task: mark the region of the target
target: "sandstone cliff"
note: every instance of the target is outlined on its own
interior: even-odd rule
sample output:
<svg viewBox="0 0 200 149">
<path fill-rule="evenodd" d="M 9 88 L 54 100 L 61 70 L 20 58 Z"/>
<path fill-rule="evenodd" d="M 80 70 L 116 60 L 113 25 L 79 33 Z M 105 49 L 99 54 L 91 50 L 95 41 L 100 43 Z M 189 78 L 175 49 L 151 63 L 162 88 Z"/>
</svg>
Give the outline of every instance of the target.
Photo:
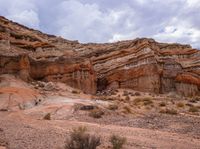
<svg viewBox="0 0 200 149">
<path fill-rule="evenodd" d="M 63 82 L 71 86 L 82 90 L 87 93 L 95 94 L 97 91 L 101 91 L 106 89 L 129 88 L 136 90 L 148 92 L 161 93 L 177 92 L 178 93 L 187 96 L 193 96 L 200 93 L 200 51 L 188 45 L 172 44 L 159 43 L 152 39 L 145 38 L 106 44 L 96 44 L 92 43 L 86 44 L 82 44 L 77 41 L 71 41 L 63 39 L 63 38 L 41 33 L 41 32 L 34 30 L 8 20 L 4 17 L 0 17 L 0 74 L 11 73 L 16 74 L 26 81 L 36 80 L 53 81 L 58 81 Z"/>
</svg>

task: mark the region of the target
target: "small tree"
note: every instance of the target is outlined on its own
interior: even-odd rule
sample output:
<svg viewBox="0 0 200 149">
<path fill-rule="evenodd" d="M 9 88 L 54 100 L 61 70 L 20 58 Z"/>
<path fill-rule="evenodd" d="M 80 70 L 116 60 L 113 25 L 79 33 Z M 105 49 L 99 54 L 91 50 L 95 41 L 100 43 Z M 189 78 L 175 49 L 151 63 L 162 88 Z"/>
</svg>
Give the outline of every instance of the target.
<svg viewBox="0 0 200 149">
<path fill-rule="evenodd" d="M 126 142 L 126 138 L 115 135 L 113 135 L 110 137 L 110 141 L 112 145 L 112 149 L 122 149 L 123 146 Z"/>
<path fill-rule="evenodd" d="M 100 139 L 100 137 L 97 137 L 93 135 L 91 135 L 85 132 L 87 131 L 86 127 L 79 127 L 75 129 L 73 129 L 73 130 L 70 134 L 70 139 L 68 140 L 67 141 L 66 147 L 64 148 L 69 149 L 97 149 L 95 148 L 101 144 Z"/>
</svg>

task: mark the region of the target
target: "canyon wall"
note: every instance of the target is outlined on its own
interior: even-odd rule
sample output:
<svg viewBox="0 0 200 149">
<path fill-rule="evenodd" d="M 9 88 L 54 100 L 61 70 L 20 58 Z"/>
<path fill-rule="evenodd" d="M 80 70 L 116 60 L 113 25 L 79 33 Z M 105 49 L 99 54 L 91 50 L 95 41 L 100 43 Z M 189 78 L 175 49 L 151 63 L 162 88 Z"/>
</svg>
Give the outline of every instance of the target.
<svg viewBox="0 0 200 149">
<path fill-rule="evenodd" d="M 114 43 L 100 44 L 91 43 L 87 44 L 82 44 L 77 41 L 71 41 L 63 39 L 63 38 L 41 33 L 41 32 L 34 30 L 8 20 L 4 17 L 0 17 L 0 74 L 11 73 L 18 75 L 26 81 L 36 80 L 51 81 L 56 81 L 63 82 L 71 86 L 82 90 L 87 93 L 94 94 L 98 91 L 102 91 L 107 89 L 128 88 L 140 91 L 159 93 L 165 93 L 174 92 L 186 96 L 194 96 L 200 94 L 200 51 L 188 45 L 159 43 L 152 39 L 144 38 L 127 41 L 123 41 Z"/>
</svg>

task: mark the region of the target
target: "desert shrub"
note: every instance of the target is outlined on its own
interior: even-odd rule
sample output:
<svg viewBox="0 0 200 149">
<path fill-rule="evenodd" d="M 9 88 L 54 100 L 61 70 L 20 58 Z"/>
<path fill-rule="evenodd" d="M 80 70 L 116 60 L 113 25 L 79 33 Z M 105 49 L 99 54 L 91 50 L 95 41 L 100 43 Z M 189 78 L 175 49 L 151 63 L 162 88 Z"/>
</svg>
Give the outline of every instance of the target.
<svg viewBox="0 0 200 149">
<path fill-rule="evenodd" d="M 127 105 L 123 107 L 124 111 L 124 113 L 132 113 L 130 106 Z"/>
<path fill-rule="evenodd" d="M 145 98 L 143 99 L 144 105 L 148 105 L 153 104 L 153 101 L 149 98 Z"/>
<path fill-rule="evenodd" d="M 174 104 L 175 104 L 175 102 L 172 98 L 171 100 L 171 103 Z"/>
<path fill-rule="evenodd" d="M 114 97 L 113 97 L 108 97 L 107 100 L 109 101 L 113 101 L 118 99 Z"/>
<path fill-rule="evenodd" d="M 95 105 L 84 105 L 80 107 L 80 110 L 85 110 L 85 111 L 89 110 L 93 110 L 98 107 L 94 106 Z"/>
<path fill-rule="evenodd" d="M 166 105 L 166 103 L 165 102 L 162 102 L 158 105 L 161 107 L 167 106 Z"/>
<path fill-rule="evenodd" d="M 129 101 L 130 99 L 129 95 L 128 97 L 127 95 L 125 98 L 125 101 Z"/>
<path fill-rule="evenodd" d="M 9 110 L 6 108 L 1 108 L 0 111 L 3 112 L 7 112 Z"/>
<path fill-rule="evenodd" d="M 75 90 L 73 90 L 72 93 L 75 94 L 79 94 L 79 92 Z"/>
<path fill-rule="evenodd" d="M 118 109 L 118 105 L 114 104 L 110 104 L 108 107 L 109 110 L 117 110 Z"/>
<path fill-rule="evenodd" d="M 110 141 L 112 145 L 112 149 L 122 149 L 123 146 L 126 142 L 126 138 L 118 136 L 119 135 L 113 135 L 110 137 Z"/>
<path fill-rule="evenodd" d="M 119 99 L 115 97 L 114 97 L 100 96 L 102 97 L 98 97 L 97 100 L 108 101 L 114 101 Z"/>
<path fill-rule="evenodd" d="M 164 109 L 166 110 L 161 110 L 160 113 L 167 114 L 174 115 L 178 114 L 177 110 L 173 109 Z"/>
<path fill-rule="evenodd" d="M 116 91 L 112 91 L 111 94 L 112 95 L 116 95 L 118 93 Z"/>
<path fill-rule="evenodd" d="M 192 99 L 190 100 L 188 101 L 192 103 L 196 103 L 199 102 L 195 99 Z"/>
<path fill-rule="evenodd" d="M 140 96 L 141 94 L 139 92 L 135 92 L 135 96 Z"/>
<path fill-rule="evenodd" d="M 200 97 L 195 97 L 195 99 L 196 101 L 200 101 Z"/>
<path fill-rule="evenodd" d="M 195 106 L 193 104 L 187 103 L 186 104 L 187 106 L 191 107 Z"/>
<path fill-rule="evenodd" d="M 104 115 L 104 111 L 103 113 L 102 109 L 95 109 L 90 111 L 89 116 L 90 116 L 94 118 L 100 118 Z"/>
<path fill-rule="evenodd" d="M 8 147 L 8 143 L 6 138 L 4 130 L 1 128 L 0 129 L 0 149 L 2 146 L 2 149 L 4 149 L 5 146 L 5 149 Z"/>
<path fill-rule="evenodd" d="M 144 105 L 148 105 L 153 104 L 152 98 L 146 97 L 144 98 L 134 98 L 136 99 L 132 102 L 136 105 L 137 105 L 143 102 Z"/>
<path fill-rule="evenodd" d="M 73 129 L 70 133 L 70 139 L 67 140 L 66 144 L 65 149 L 97 149 L 95 148 L 101 144 L 100 137 L 98 136 L 91 135 L 85 132 L 87 131 L 86 127 L 79 127 L 75 129 Z"/>
<path fill-rule="evenodd" d="M 198 112 L 200 110 L 196 107 L 190 107 L 189 110 L 189 112 Z"/>
<path fill-rule="evenodd" d="M 181 108 L 185 106 L 185 104 L 181 102 L 179 102 L 178 104 L 177 102 L 177 107 Z"/>
<path fill-rule="evenodd" d="M 140 98 L 135 98 L 133 102 L 136 106 L 137 105 L 143 100 Z"/>
<path fill-rule="evenodd" d="M 129 92 L 128 91 L 124 91 L 123 94 L 123 96 L 128 96 L 129 94 Z"/>
<path fill-rule="evenodd" d="M 174 115 L 178 114 L 177 110 L 173 109 L 166 109 L 166 114 L 169 114 Z"/>
<path fill-rule="evenodd" d="M 51 120 L 51 115 L 52 114 L 48 113 L 42 118 L 45 120 Z"/>
</svg>

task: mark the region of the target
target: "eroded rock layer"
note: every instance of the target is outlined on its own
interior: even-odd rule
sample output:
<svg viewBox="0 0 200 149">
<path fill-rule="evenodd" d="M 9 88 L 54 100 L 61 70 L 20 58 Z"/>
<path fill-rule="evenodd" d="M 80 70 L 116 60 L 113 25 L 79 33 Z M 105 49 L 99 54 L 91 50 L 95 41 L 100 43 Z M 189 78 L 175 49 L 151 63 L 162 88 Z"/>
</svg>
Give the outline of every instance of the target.
<svg viewBox="0 0 200 149">
<path fill-rule="evenodd" d="M 17 74 L 23 79 L 27 81 L 35 80 L 56 81 L 63 82 L 71 86 L 92 94 L 106 89 L 129 88 L 141 91 L 157 93 L 164 93 L 175 92 L 187 96 L 193 96 L 200 93 L 200 51 L 188 45 L 172 44 L 159 43 L 152 39 L 145 38 L 106 44 L 96 44 L 92 43 L 88 44 L 82 44 L 77 41 L 72 41 L 66 40 L 60 37 L 44 34 L 38 31 L 30 29 L 21 25 L 8 20 L 3 17 L 0 17 L 0 74 L 11 73 Z"/>
</svg>

